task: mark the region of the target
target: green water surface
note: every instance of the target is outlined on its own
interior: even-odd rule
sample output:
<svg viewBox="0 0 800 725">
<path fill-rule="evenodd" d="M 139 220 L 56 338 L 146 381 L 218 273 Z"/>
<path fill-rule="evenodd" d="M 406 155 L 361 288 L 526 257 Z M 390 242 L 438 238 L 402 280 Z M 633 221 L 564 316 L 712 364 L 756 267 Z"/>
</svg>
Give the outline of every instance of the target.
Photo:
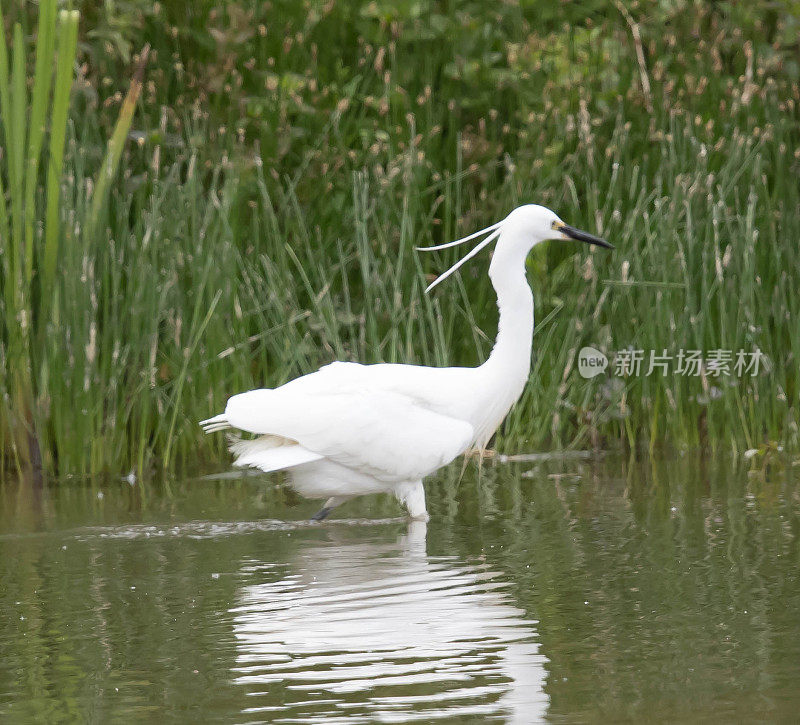
<svg viewBox="0 0 800 725">
<path fill-rule="evenodd" d="M 125 481 L 62 481 L 38 491 L 17 481 L 0 486 L 0 720 L 11 722 L 484 722 L 792 722 L 800 712 L 800 468 L 785 460 L 752 472 L 749 464 L 690 457 L 634 463 L 612 459 L 469 467 L 461 478 L 458 464 L 428 482 L 429 525 L 409 525 L 394 502 L 381 497 L 350 502 L 322 524 L 307 523 L 317 506 L 275 486 L 277 478 L 192 479 L 133 485 Z"/>
</svg>

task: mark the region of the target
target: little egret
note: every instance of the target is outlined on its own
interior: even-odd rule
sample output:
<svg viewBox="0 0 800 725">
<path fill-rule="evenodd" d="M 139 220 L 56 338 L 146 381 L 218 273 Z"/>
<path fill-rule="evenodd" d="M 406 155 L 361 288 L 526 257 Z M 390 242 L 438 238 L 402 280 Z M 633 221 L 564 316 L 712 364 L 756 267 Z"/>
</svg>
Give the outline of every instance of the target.
<svg viewBox="0 0 800 725">
<path fill-rule="evenodd" d="M 402 364 L 363 364 L 337 361 L 274 389 L 257 389 L 230 397 L 224 413 L 200 422 L 207 433 L 232 428 L 257 435 L 252 440 L 232 439 L 230 447 L 237 466 L 254 467 L 266 472 L 288 469 L 291 486 L 305 497 L 327 499 L 313 520 L 321 520 L 335 507 L 356 496 L 382 492 L 393 493 L 414 519 L 428 521 L 422 479 L 474 446 L 482 451 L 523 390 L 529 375 L 534 322 L 533 296 L 525 275 L 526 257 L 534 245 L 549 239 L 578 240 L 610 249 L 614 247 L 603 239 L 565 224 L 555 213 L 539 205 L 524 205 L 511 212 L 504 220 L 460 240 L 423 249 L 447 249 L 487 234 L 472 250 L 430 284 L 426 293 L 493 241 L 497 244 L 488 270 L 499 308 L 498 335 L 490 356 L 481 366 L 437 368 Z"/>
</svg>

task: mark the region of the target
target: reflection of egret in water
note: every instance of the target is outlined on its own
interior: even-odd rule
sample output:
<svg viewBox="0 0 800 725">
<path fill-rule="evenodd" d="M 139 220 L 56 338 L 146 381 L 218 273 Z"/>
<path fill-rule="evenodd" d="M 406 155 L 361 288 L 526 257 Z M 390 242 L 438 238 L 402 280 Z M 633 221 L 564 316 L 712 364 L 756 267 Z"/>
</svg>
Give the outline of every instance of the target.
<svg viewBox="0 0 800 725">
<path fill-rule="evenodd" d="M 514 722 L 535 722 L 544 716 L 548 700 L 543 690 L 546 658 L 538 652 L 534 626 L 510 600 L 506 585 L 492 569 L 452 559 L 425 556 L 425 524 L 412 524 L 413 529 L 397 543 L 331 542 L 309 544 L 299 550 L 288 574 L 274 582 L 245 584 L 233 613 L 238 654 L 234 680 L 252 695 L 251 715 L 301 721 L 350 722 L 424 720 L 443 717 L 496 716 Z M 244 573 L 251 579 L 273 570 L 253 563 Z"/>
</svg>

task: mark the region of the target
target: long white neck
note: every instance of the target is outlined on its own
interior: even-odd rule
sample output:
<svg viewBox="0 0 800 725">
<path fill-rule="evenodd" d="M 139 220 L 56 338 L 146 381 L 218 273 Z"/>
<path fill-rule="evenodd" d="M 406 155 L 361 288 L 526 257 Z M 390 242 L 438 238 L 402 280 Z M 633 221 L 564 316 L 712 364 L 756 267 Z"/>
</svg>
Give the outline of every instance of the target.
<svg viewBox="0 0 800 725">
<path fill-rule="evenodd" d="M 496 293 L 499 312 L 498 334 L 492 351 L 487 361 L 477 369 L 483 381 L 480 408 L 473 419 L 476 429 L 476 445 L 483 448 L 521 394 L 527 381 L 530 370 L 534 319 L 533 296 L 525 274 L 525 251 L 505 247 L 499 242 L 489 270 L 489 275 Z"/>
<path fill-rule="evenodd" d="M 490 356 L 484 365 L 497 375 L 509 375 L 521 388 L 526 381 L 530 370 L 531 353 L 534 324 L 534 302 L 532 293 L 525 274 L 525 254 L 513 249 L 507 251 L 498 246 L 489 269 L 489 275 L 496 293 L 499 312 L 498 332 L 495 344 Z M 508 377 L 504 384 L 509 385 Z"/>
</svg>

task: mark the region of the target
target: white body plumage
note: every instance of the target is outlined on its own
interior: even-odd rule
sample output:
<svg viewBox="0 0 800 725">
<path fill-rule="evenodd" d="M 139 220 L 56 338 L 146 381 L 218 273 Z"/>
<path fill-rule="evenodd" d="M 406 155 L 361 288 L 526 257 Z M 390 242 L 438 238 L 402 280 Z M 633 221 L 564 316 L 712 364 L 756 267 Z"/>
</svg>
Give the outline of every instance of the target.
<svg viewBox="0 0 800 725">
<path fill-rule="evenodd" d="M 514 210 L 506 219 L 483 232 L 493 232 L 468 255 L 437 279 L 438 283 L 494 238 L 498 239 L 489 274 L 497 294 L 500 315 L 497 339 L 489 359 L 482 366 L 438 368 L 397 364 L 364 365 L 338 361 L 275 389 L 258 389 L 230 397 L 224 413 L 201 423 L 208 432 L 230 428 L 257 434 L 257 438 L 232 442 L 236 465 L 256 467 L 264 471 L 289 470 L 291 485 L 305 497 L 328 499 L 318 518 L 324 517 L 331 508 L 355 496 L 381 492 L 393 492 L 414 518 L 427 520 L 422 479 L 471 448 L 483 449 L 523 390 L 529 374 L 533 325 L 533 297 L 525 276 L 525 259 L 532 246 L 545 239 L 571 237 L 610 247 L 597 238 L 564 225 L 552 211 L 531 204 Z"/>
</svg>

